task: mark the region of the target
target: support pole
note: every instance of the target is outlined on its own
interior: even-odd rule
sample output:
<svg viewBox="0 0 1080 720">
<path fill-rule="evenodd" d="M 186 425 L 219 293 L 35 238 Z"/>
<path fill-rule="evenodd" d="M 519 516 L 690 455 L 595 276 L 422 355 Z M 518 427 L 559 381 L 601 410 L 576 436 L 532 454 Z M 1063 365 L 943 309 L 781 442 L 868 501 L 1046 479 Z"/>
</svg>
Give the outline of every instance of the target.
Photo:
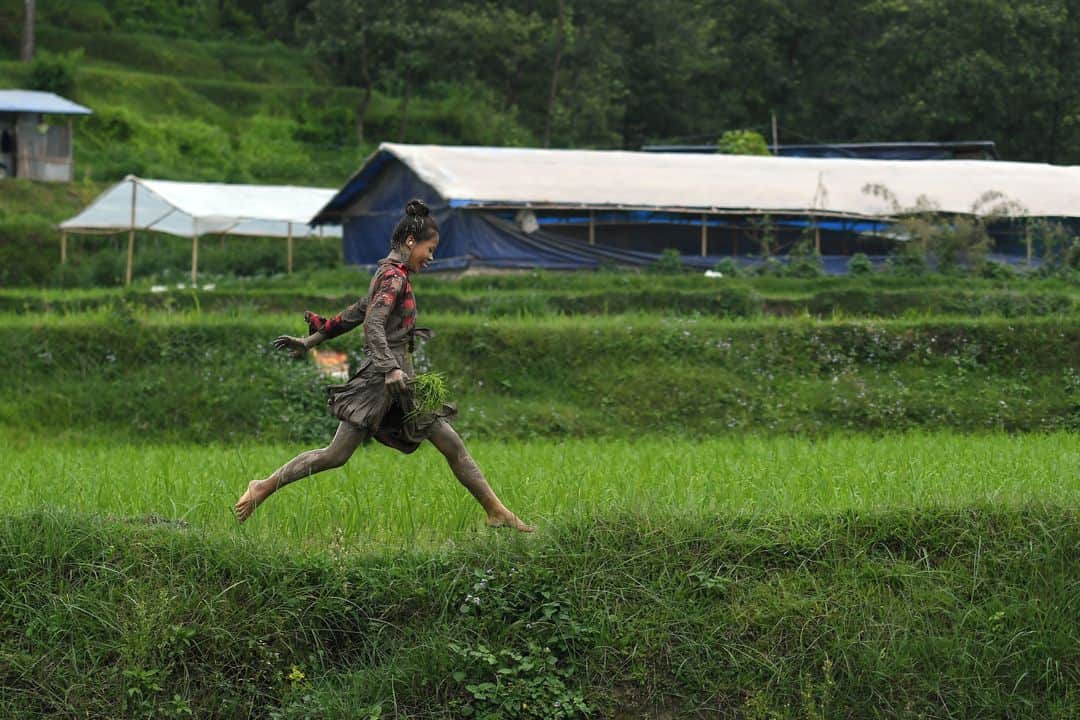
<svg viewBox="0 0 1080 720">
<path fill-rule="evenodd" d="M 136 200 L 136 184 L 133 178 L 132 183 L 131 205 L 129 231 L 125 277 L 125 285 L 130 285 L 132 281 L 133 255 L 135 236 Z"/>
<path fill-rule="evenodd" d="M 290 276 L 293 271 L 293 226 L 292 222 L 288 222 L 287 247 L 287 272 Z"/>
<path fill-rule="evenodd" d="M 67 259 L 67 232 L 62 230 L 61 235 L 61 264 L 65 264 Z"/>
<path fill-rule="evenodd" d="M 589 213 L 588 240 L 590 245 L 595 245 L 595 213 L 592 209 Z"/>
<path fill-rule="evenodd" d="M 192 284 L 196 284 L 197 280 L 198 255 L 199 243 L 199 237 L 197 234 L 192 236 L 193 244 L 192 255 L 191 278 Z"/>
<path fill-rule="evenodd" d="M 1029 267 L 1032 263 L 1033 251 L 1033 240 L 1030 228 L 1026 228 L 1025 236 L 1026 244 L 1026 263 Z"/>
<path fill-rule="evenodd" d="M 701 246 L 700 251 L 702 258 L 708 255 L 708 228 L 707 223 L 708 215 L 703 213 L 701 217 Z"/>
<path fill-rule="evenodd" d="M 814 218 L 815 251 L 819 256 L 821 253 L 820 225 L 817 222 L 816 218 Z"/>
</svg>

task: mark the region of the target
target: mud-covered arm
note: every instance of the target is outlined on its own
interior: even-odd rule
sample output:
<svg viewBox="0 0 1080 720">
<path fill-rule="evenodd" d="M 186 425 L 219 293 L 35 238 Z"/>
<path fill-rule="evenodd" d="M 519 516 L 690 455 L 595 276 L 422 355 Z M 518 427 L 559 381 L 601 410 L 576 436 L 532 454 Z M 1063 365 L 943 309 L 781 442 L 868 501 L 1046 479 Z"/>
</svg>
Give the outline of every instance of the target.
<svg viewBox="0 0 1080 720">
<path fill-rule="evenodd" d="M 400 368 L 389 347 L 386 336 L 386 327 L 387 321 L 397 302 L 399 296 L 404 290 L 404 278 L 399 275 L 385 275 L 380 279 L 371 297 L 364 321 L 365 341 L 367 355 L 376 369 L 384 373 L 388 373 Z"/>
<path fill-rule="evenodd" d="M 305 311 L 304 317 L 311 335 L 321 334 L 321 338 L 312 344 L 341 335 L 363 324 L 368 301 L 366 297 L 349 306 L 340 313 L 330 318 L 324 318 L 310 311 Z"/>
</svg>

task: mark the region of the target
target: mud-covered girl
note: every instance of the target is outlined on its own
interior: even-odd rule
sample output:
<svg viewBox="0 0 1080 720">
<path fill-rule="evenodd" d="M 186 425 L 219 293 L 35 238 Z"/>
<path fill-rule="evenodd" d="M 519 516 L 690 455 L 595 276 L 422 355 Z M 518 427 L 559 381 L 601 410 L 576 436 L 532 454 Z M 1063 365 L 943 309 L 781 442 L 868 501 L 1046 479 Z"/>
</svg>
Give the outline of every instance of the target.
<svg viewBox="0 0 1080 720">
<path fill-rule="evenodd" d="M 390 254 L 380 262 L 370 284 L 367 296 L 335 317 L 327 319 L 305 312 L 310 334 L 303 338 L 281 336 L 274 340 L 274 347 L 300 355 L 324 341 L 362 325 L 364 336 L 364 359 L 358 371 L 347 383 L 329 388 L 329 409 L 341 421 L 332 441 L 328 447 L 303 452 L 262 480 L 253 480 L 234 507 L 238 520 L 243 523 L 266 498 L 285 485 L 319 472 L 342 466 L 362 443 L 371 438 L 407 454 L 413 452 L 427 439 L 444 455 L 455 476 L 484 508 L 489 526 L 508 526 L 528 533 L 533 530 L 501 503 L 449 421 L 456 411 L 448 404 L 433 412 L 417 413 L 409 381 L 415 376 L 410 353 L 416 338 L 426 338 L 431 333 L 415 326 L 417 310 L 409 276 L 425 268 L 432 260 L 440 239 L 438 224 L 422 200 L 410 201 L 392 236 Z"/>
</svg>

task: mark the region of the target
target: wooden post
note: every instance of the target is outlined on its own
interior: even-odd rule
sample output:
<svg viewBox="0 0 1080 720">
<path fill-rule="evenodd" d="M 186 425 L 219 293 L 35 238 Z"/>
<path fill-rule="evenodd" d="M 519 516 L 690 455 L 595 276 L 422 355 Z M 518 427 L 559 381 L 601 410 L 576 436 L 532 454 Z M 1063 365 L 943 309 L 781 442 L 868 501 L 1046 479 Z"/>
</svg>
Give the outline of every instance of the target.
<svg viewBox="0 0 1080 720">
<path fill-rule="evenodd" d="M 1033 251 L 1033 242 L 1032 233 L 1029 227 L 1026 227 L 1025 237 L 1026 243 L 1026 263 L 1029 267 L 1032 261 Z"/>
<path fill-rule="evenodd" d="M 708 229 L 707 223 L 708 215 L 703 213 L 701 217 L 701 248 L 700 250 L 702 258 L 708 255 L 708 237 L 707 235 Z"/>
<path fill-rule="evenodd" d="M 130 285 L 132 281 L 133 259 L 133 253 L 135 237 L 136 205 L 136 184 L 133 178 L 132 185 L 131 204 L 129 234 L 127 252 L 127 259 L 125 275 L 125 285 Z"/>
<path fill-rule="evenodd" d="M 61 264 L 65 264 L 67 257 L 67 232 L 62 230 L 61 235 Z"/>
<path fill-rule="evenodd" d="M 815 217 L 814 220 L 815 247 L 816 252 L 819 256 L 821 253 L 820 227 Z"/>
<path fill-rule="evenodd" d="M 290 276 L 293 271 L 293 243 L 292 222 L 288 222 L 287 247 L 287 272 Z"/>
<path fill-rule="evenodd" d="M 191 275 L 191 279 L 193 286 L 197 281 L 198 252 L 199 244 L 199 237 L 196 233 L 192 238 L 193 242 Z"/>
<path fill-rule="evenodd" d="M 589 211 L 588 241 L 590 245 L 595 245 L 595 214 L 593 209 Z"/>
</svg>

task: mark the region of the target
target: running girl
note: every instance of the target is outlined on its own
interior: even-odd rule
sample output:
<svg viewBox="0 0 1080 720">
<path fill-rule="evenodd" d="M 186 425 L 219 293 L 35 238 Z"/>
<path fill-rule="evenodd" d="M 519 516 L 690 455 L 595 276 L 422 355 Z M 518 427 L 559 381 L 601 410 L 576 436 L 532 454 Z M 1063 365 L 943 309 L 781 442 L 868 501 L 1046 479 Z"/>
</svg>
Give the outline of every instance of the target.
<svg viewBox="0 0 1080 720">
<path fill-rule="evenodd" d="M 449 421 L 457 413 L 451 405 L 444 405 L 436 412 L 417 414 L 408 381 L 414 376 L 411 354 L 416 337 L 427 339 L 431 332 L 415 326 L 417 308 L 409 278 L 430 264 L 440 239 L 438 224 L 423 201 L 411 200 L 393 233 L 390 254 L 380 261 L 366 297 L 333 318 L 326 319 L 309 312 L 305 313 L 310 335 L 303 338 L 280 336 L 274 340 L 274 347 L 300 355 L 323 342 L 362 325 L 364 334 L 364 360 L 356 374 L 345 384 L 329 388 L 329 410 L 341 421 L 330 446 L 302 453 L 262 480 L 253 480 L 234 507 L 239 522 L 245 521 L 260 503 L 281 487 L 319 472 L 344 465 L 363 441 L 373 438 L 408 455 L 427 439 L 444 455 L 455 476 L 484 508 L 489 526 L 508 526 L 527 533 L 533 530 L 501 503 Z"/>
</svg>

